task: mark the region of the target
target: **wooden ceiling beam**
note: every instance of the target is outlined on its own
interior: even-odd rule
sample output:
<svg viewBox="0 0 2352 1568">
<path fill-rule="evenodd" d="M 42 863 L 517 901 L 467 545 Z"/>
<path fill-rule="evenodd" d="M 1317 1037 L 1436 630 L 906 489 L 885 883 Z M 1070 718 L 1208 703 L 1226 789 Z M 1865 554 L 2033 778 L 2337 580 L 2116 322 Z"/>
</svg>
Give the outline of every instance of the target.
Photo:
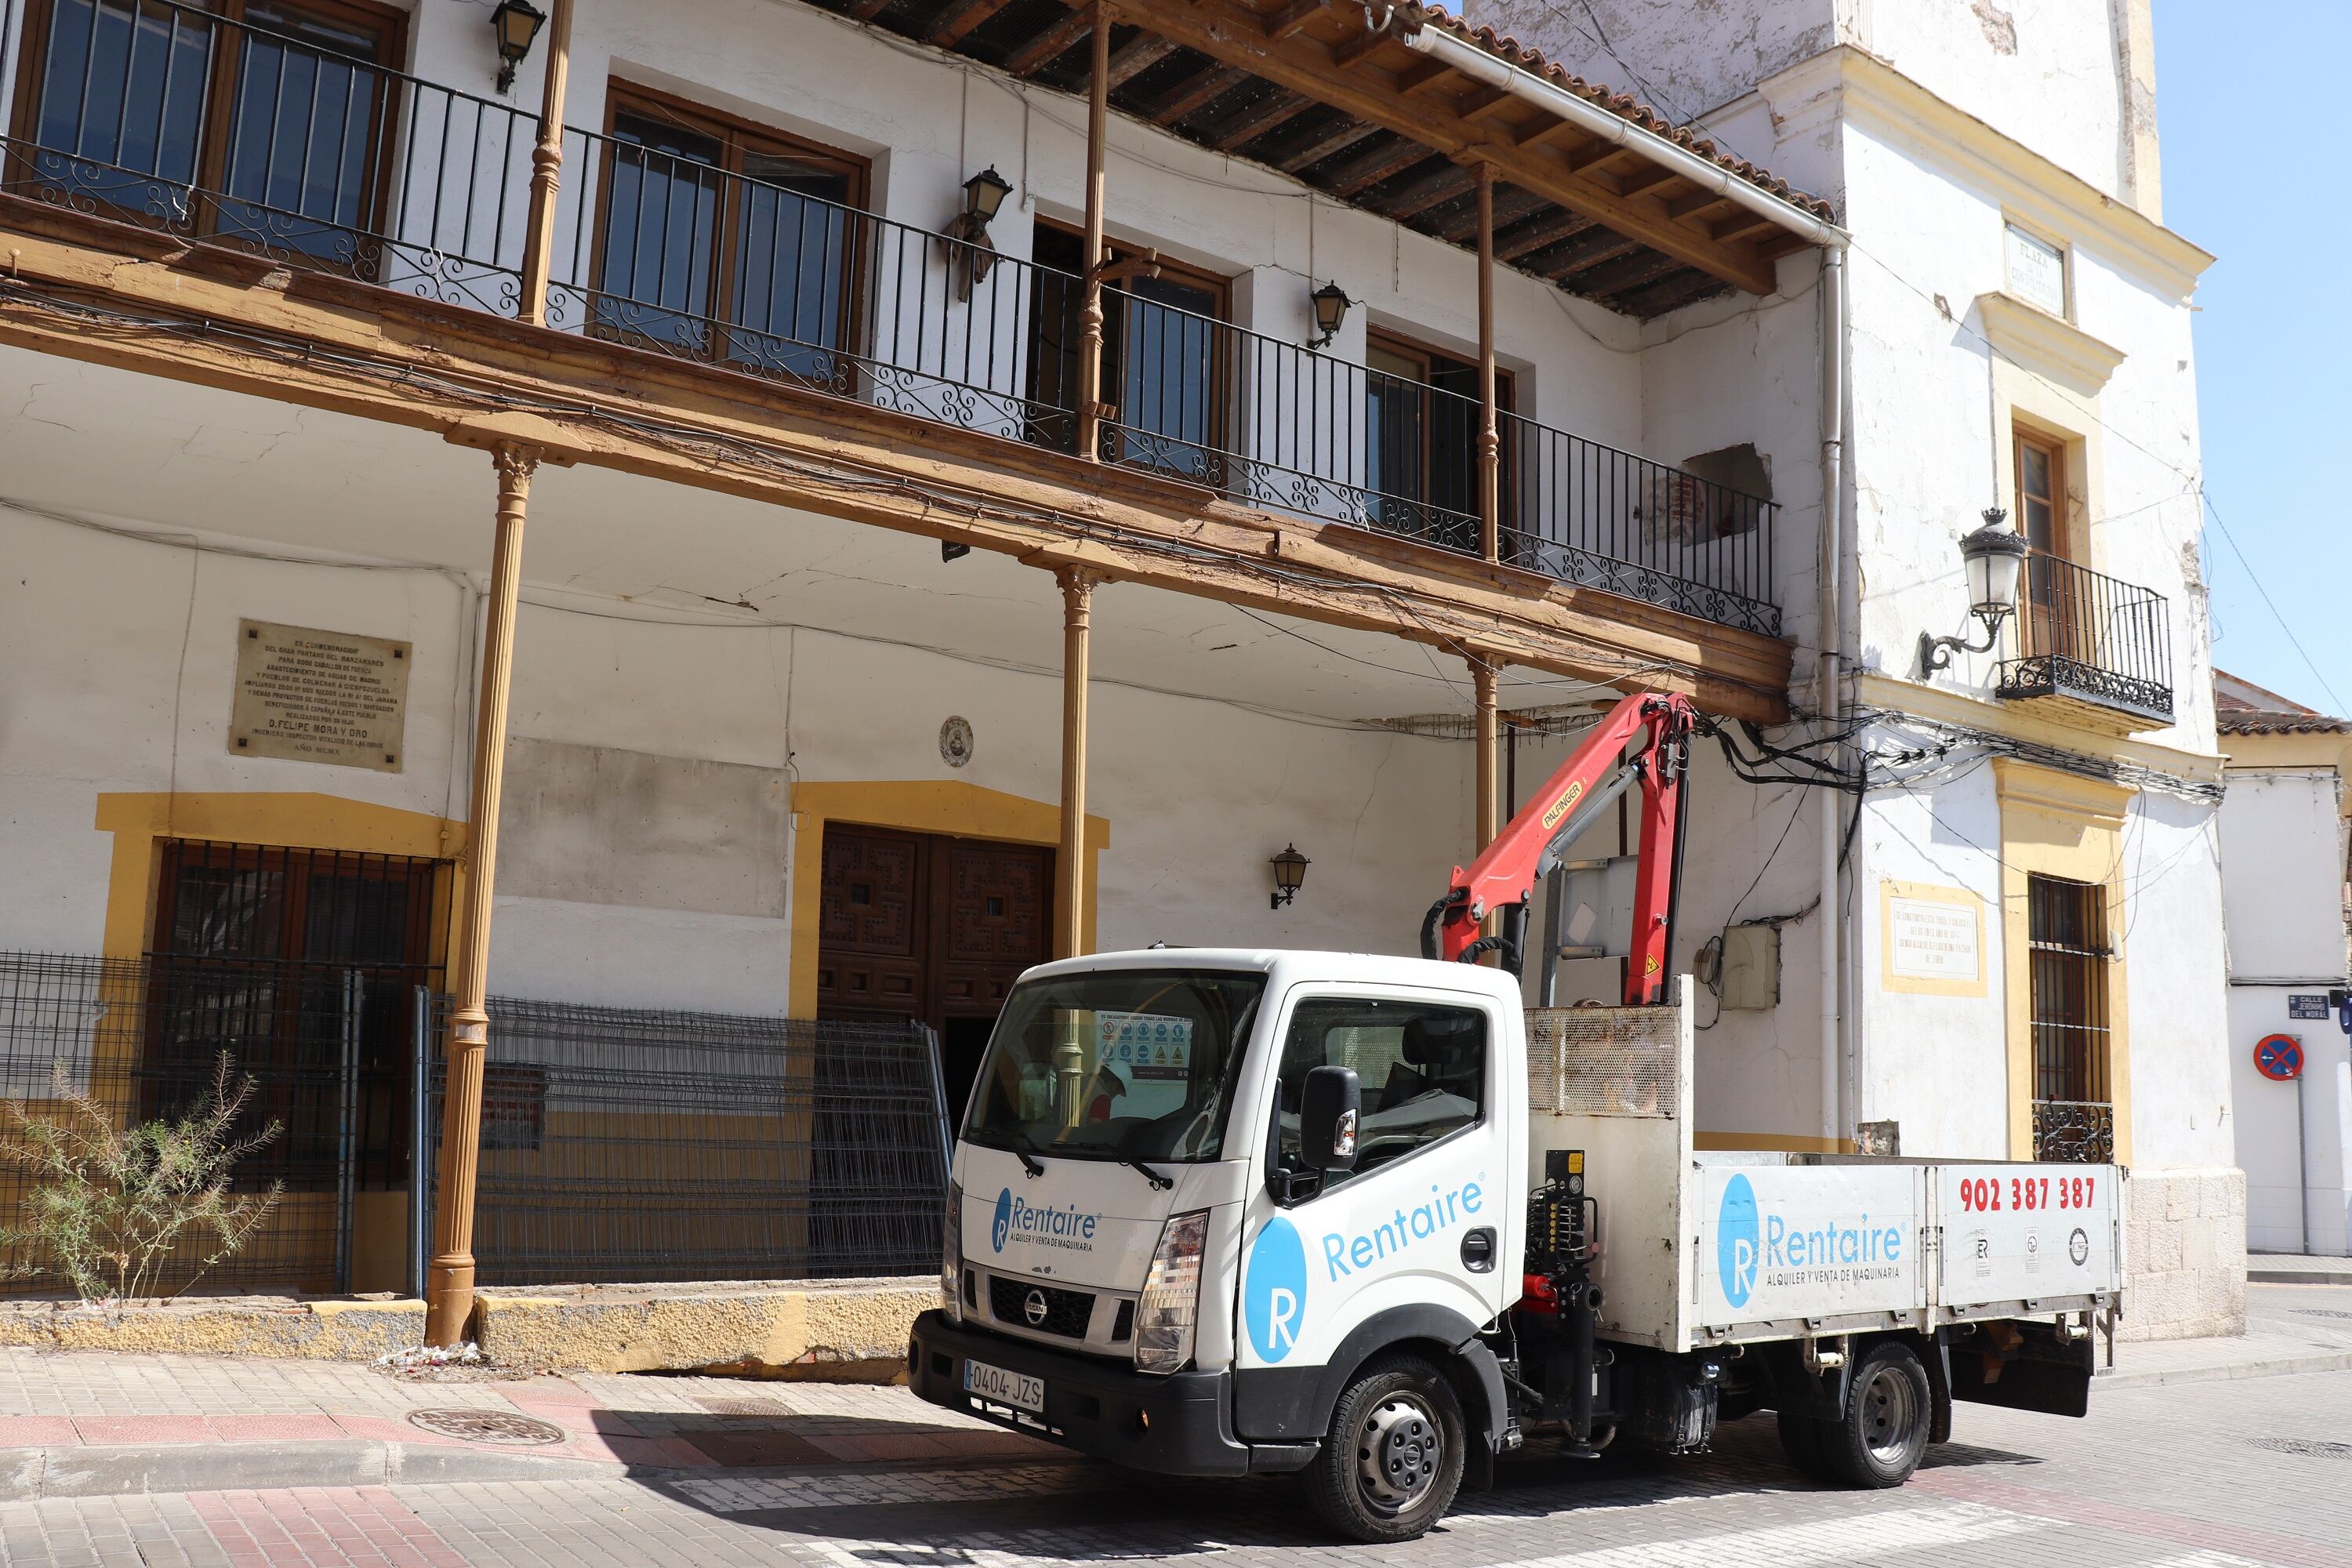
<svg viewBox="0 0 2352 1568">
<path fill-rule="evenodd" d="M 1281 6 L 1263 18 L 1262 28 L 1267 39 L 1276 41 L 1288 38 L 1304 28 L 1326 9 L 1331 0 L 1294 0 L 1291 4 Z"/>
<path fill-rule="evenodd" d="M 1506 227 L 1549 204 L 1544 198 L 1513 186 L 1507 186 L 1496 192 L 1494 205 L 1494 224 L 1498 234 Z M 1475 240 L 1477 227 L 1477 217 L 1475 205 L 1438 227 L 1439 237 L 1454 243 L 1468 243 Z"/>
<path fill-rule="evenodd" d="M 1423 59 L 1395 73 L 1395 91 L 1402 97 L 1412 98 L 1459 75 L 1454 66 L 1442 60 Z"/>
<path fill-rule="evenodd" d="M 1735 205 L 1730 198 L 1710 190 L 1702 189 L 1671 200 L 1667 205 L 1668 216 L 1679 221 L 1697 216 Z"/>
<path fill-rule="evenodd" d="M 1465 120 L 1475 121 L 1486 119 L 1517 101 L 1514 95 L 1500 88 L 1489 87 L 1477 89 L 1464 98 L 1457 106 L 1457 111 Z"/>
<path fill-rule="evenodd" d="M 1567 287 L 1574 276 L 1591 268 L 1628 256 L 1643 248 L 1639 243 L 1604 229 L 1585 234 L 1550 259 L 1535 263 L 1529 268 Z"/>
<path fill-rule="evenodd" d="M 1404 222 L 1446 201 L 1467 192 L 1475 184 L 1476 176 L 1471 169 L 1459 165 L 1451 165 L 1424 175 L 1391 197 L 1369 204 L 1378 212 L 1394 221 Z"/>
<path fill-rule="evenodd" d="M 1370 137 L 1385 133 L 1382 127 L 1360 120 L 1345 120 L 1283 158 L 1277 166 L 1284 172 L 1294 174 Z"/>
<path fill-rule="evenodd" d="M 1334 195 L 1349 197 L 1435 155 L 1424 145 L 1407 138 L 1390 146 L 1370 150 L 1336 173 L 1332 183 L 1325 188 Z"/>
<path fill-rule="evenodd" d="M 1617 184 L 1619 195 L 1628 197 L 1651 194 L 1670 183 L 1681 180 L 1682 176 L 1677 171 L 1657 164 L 1645 163 L 1618 179 Z"/>
<path fill-rule="evenodd" d="M 1003 69 L 1016 77 L 1028 77 L 1045 67 L 1091 34 L 1099 9 L 1089 0 L 1016 49 L 1004 62 Z"/>
<path fill-rule="evenodd" d="M 1757 294 L 1769 293 L 1776 285 L 1775 269 L 1748 245 L 1726 243 L 1701 227 L 1674 222 L 1656 202 L 1622 196 L 1599 179 L 1572 171 L 1555 153 L 1517 146 L 1511 132 L 1499 125 L 1469 121 L 1440 99 L 1425 93 L 1408 100 L 1370 69 L 1340 70 L 1331 47 L 1306 31 L 1282 40 L 1267 39 L 1256 14 L 1229 0 L 1122 0 L 1123 16 L 1211 57 L 1412 139 L 1449 158 L 1473 153 L 1492 162 L 1499 177 L 1596 218 L 1610 227 Z"/>
<path fill-rule="evenodd" d="M 924 41 L 942 48 L 951 48 L 1003 8 L 1010 0 L 962 0 L 961 4 L 953 5 L 924 37 Z"/>
<path fill-rule="evenodd" d="M 1313 100 L 1297 93 L 1286 90 L 1277 92 L 1254 109 L 1234 118 L 1230 123 L 1215 130 L 1207 144 L 1219 151 L 1230 151 L 1243 145 L 1299 114 L 1318 107 Z"/>
<path fill-rule="evenodd" d="M 1213 65 L 1186 81 L 1150 112 L 1153 121 L 1163 126 L 1173 124 L 1248 78 L 1250 73 L 1239 67 Z"/>
<path fill-rule="evenodd" d="M 1146 33 L 1134 37 L 1112 55 L 1107 74 L 1107 90 L 1114 91 L 1179 47 L 1174 41 L 1155 34 Z"/>
<path fill-rule="evenodd" d="M 890 0 L 856 0 L 844 11 L 849 19 L 861 23 L 870 21 L 890 4 Z"/>
<path fill-rule="evenodd" d="M 1496 235 L 1496 259 L 1507 262 L 1534 253 L 1596 226 L 1594 220 L 1583 215 L 1562 210 L 1511 235 Z"/>
<path fill-rule="evenodd" d="M 1757 234 L 1776 226 L 1770 218 L 1750 208 L 1741 206 L 1724 219 L 1711 226 L 1711 230 L 1718 239 L 1728 241 Z"/>
</svg>

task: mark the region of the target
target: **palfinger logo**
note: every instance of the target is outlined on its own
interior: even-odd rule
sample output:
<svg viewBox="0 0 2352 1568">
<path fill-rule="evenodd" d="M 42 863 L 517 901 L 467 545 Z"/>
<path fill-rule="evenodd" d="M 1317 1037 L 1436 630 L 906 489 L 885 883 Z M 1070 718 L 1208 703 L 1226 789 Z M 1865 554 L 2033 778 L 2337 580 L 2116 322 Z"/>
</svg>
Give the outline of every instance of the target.
<svg viewBox="0 0 2352 1568">
<path fill-rule="evenodd" d="M 1719 1209 L 1717 1230 L 1717 1271 L 1724 1296 L 1733 1308 L 1744 1307 L 1753 1291 L 1760 1261 L 1761 1229 L 1756 1195 L 1746 1175 L 1735 1173 L 1726 1186 Z"/>
<path fill-rule="evenodd" d="M 1570 783 L 1542 816 L 1542 826 L 1548 830 L 1557 826 L 1583 794 L 1584 787 L 1580 780 Z"/>
<path fill-rule="evenodd" d="M 992 1224 L 991 1237 L 992 1249 L 999 1254 L 1003 1251 L 1008 1237 L 1012 1218 L 1013 1200 L 1009 1186 L 1002 1191 L 995 1205 Z"/>
</svg>

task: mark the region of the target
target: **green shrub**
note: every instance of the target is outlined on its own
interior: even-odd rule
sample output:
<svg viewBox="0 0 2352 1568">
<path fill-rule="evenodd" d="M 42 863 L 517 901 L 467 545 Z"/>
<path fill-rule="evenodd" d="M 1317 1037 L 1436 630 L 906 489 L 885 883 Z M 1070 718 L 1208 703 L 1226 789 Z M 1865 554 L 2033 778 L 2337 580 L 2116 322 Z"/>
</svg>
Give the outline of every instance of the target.
<svg viewBox="0 0 2352 1568">
<path fill-rule="evenodd" d="M 16 1224 L 0 1227 L 0 1244 L 35 1255 L 8 1272 L 21 1278 L 54 1266 L 87 1302 L 180 1294 L 215 1265 L 236 1253 L 275 1209 L 283 1193 L 280 1182 L 259 1194 L 231 1194 L 232 1167 L 279 1136 L 278 1122 L 240 1140 L 231 1133 L 257 1088 L 253 1077 L 235 1079 L 231 1057 L 223 1052 L 209 1087 L 179 1116 L 122 1128 L 114 1110 L 72 1084 L 62 1062 L 56 1068 L 53 1098 L 63 1109 L 37 1110 L 21 1100 L 5 1103 L 7 1138 L 0 1141 L 0 1159 L 27 1173 L 31 1180 Z M 173 1289 L 163 1292 L 163 1279 L 184 1273 Z"/>
</svg>

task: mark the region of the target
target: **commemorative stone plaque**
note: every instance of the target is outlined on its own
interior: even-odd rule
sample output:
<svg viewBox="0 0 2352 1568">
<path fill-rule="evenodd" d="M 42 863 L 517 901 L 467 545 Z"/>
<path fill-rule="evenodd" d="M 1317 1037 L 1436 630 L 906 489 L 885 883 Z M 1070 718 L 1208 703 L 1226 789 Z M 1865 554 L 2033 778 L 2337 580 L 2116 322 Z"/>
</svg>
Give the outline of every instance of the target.
<svg viewBox="0 0 2352 1568">
<path fill-rule="evenodd" d="M 234 753 L 401 772 L 406 687 L 412 644 L 320 629 L 241 620 L 229 748 Z"/>
</svg>

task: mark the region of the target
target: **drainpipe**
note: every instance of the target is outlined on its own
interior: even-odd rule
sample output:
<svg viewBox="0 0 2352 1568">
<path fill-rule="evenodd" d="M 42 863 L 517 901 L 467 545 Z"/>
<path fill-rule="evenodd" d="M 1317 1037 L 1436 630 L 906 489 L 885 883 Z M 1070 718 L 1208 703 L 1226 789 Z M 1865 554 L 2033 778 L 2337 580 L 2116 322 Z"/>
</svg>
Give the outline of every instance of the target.
<svg viewBox="0 0 2352 1568">
<path fill-rule="evenodd" d="M 1842 704 L 1837 665 L 1843 637 L 1844 521 L 1843 470 L 1844 385 L 1843 356 L 1845 330 L 1844 251 L 1842 246 L 1823 246 L 1820 285 L 1822 482 L 1818 612 L 1820 626 L 1816 704 L 1825 724 L 1833 728 Z M 1843 941 L 1843 905 L 1838 893 L 1842 793 L 1825 788 L 1820 792 L 1821 999 L 1820 1088 L 1822 1133 L 1833 1152 L 1843 1127 L 1840 1112 L 1841 1032 L 1840 950 Z M 1859 1116 L 1860 1083 L 1855 1091 Z"/>
</svg>

